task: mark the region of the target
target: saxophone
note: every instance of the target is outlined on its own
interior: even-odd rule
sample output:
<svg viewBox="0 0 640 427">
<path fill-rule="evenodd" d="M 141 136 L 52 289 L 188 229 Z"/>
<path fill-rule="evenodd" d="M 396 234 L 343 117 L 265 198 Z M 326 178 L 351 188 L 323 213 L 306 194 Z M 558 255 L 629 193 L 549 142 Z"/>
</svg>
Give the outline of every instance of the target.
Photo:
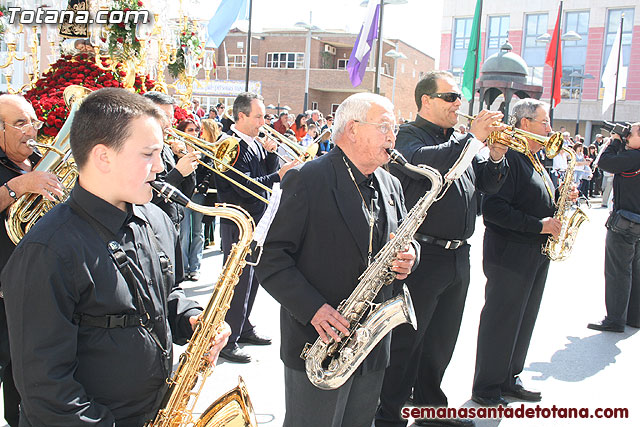
<svg viewBox="0 0 640 427">
<path fill-rule="evenodd" d="M 443 184 L 441 174 L 435 169 L 425 165 L 416 166 L 409 164 L 396 150 L 390 150 L 391 159 L 411 171 L 424 176 L 431 181 L 431 189 L 421 197 L 402 222 L 393 239 L 387 242 L 376 255 L 373 261 L 358 279 L 359 283 L 350 296 L 340 304 L 337 310 L 350 322 L 349 334 L 346 338 L 340 333 L 341 342 L 331 339 L 327 344 L 319 337 L 313 345 L 307 343 L 301 355 L 305 362 L 305 369 L 309 379 L 316 387 L 326 390 L 337 388 L 344 384 L 380 340 L 399 324 L 410 323 L 415 329 L 417 325 L 413 306 L 409 292 L 405 284 L 401 294 L 380 304 L 374 304 L 373 301 L 382 287 L 391 283 L 395 278 L 395 273 L 391 270 L 391 266 L 398 252 L 404 249 L 411 241 L 416 231 L 425 219 L 428 210 L 439 194 Z"/>
<path fill-rule="evenodd" d="M 578 230 L 581 225 L 588 217 L 584 211 L 578 207 L 571 214 L 570 210 L 572 203 L 568 196 L 571 188 L 576 161 L 576 153 L 569 147 L 562 148 L 569 156 L 569 161 L 564 182 L 560 190 L 560 195 L 557 204 L 558 208 L 553 217 L 562 222 L 561 231 L 558 238 L 550 236 L 542 250 L 543 254 L 553 261 L 561 261 L 566 259 L 570 254 L 577 235 Z"/>
<path fill-rule="evenodd" d="M 162 182 L 151 182 L 152 188 L 169 200 L 207 215 L 214 215 L 232 220 L 240 228 L 239 241 L 233 245 L 208 304 L 196 326 L 195 330 L 186 350 L 180 357 L 178 367 L 168 382 L 169 386 L 156 417 L 144 427 L 176 427 L 180 426 L 209 427 L 237 426 L 248 427 L 258 427 L 250 400 L 241 376 L 238 386 L 221 397 L 207 408 L 199 419 L 194 419 L 192 413 L 207 378 L 212 372 L 212 367 L 205 358 L 210 347 L 211 340 L 216 334 L 224 319 L 233 295 L 233 291 L 243 268 L 246 263 L 245 258 L 249 252 L 254 226 L 251 216 L 243 209 L 237 206 L 222 204 L 210 207 L 195 204 L 173 186 Z"/>
</svg>

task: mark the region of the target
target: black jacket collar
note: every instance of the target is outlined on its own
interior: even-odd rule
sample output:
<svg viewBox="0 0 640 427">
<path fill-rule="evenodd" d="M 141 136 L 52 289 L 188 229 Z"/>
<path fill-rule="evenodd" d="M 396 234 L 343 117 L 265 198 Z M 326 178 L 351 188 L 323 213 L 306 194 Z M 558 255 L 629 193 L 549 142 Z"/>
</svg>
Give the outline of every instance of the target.
<svg viewBox="0 0 640 427">
<path fill-rule="evenodd" d="M 440 138 L 447 140 L 450 138 L 454 131 L 454 128 L 443 128 L 425 119 L 418 114 L 415 121 L 411 123 L 415 126 L 435 135 Z"/>
</svg>

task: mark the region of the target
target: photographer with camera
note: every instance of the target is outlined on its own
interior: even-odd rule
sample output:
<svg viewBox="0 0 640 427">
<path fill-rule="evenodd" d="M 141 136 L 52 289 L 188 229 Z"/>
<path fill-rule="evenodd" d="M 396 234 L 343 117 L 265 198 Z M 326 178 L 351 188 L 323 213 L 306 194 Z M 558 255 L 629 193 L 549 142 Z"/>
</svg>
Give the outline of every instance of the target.
<svg viewBox="0 0 640 427">
<path fill-rule="evenodd" d="M 611 141 L 600 157 L 598 165 L 604 171 L 613 173 L 614 203 L 613 210 L 606 224 L 607 230 L 605 253 L 605 302 L 607 314 L 602 322 L 588 324 L 588 328 L 601 331 L 624 333 L 625 324 L 636 328 L 640 328 L 640 122 L 624 125 L 613 125 L 605 122 L 611 133 Z"/>
</svg>

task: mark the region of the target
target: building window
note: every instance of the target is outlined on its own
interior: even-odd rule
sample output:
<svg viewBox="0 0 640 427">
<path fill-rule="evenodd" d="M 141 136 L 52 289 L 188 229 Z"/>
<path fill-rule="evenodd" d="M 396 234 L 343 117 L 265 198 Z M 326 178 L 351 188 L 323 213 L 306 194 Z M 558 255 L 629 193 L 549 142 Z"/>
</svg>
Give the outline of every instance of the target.
<svg viewBox="0 0 640 427">
<path fill-rule="evenodd" d="M 528 84 L 538 85 L 542 85 L 542 80 L 546 55 L 548 44 L 537 42 L 537 37 L 547 32 L 548 20 L 548 15 L 546 14 L 527 14 L 525 20 L 525 27 L 523 37 L 524 41 L 522 57 L 529 66 Z"/>
<path fill-rule="evenodd" d="M 334 115 L 335 117 L 335 114 L 340 104 L 331 104 L 331 115 Z"/>
<path fill-rule="evenodd" d="M 451 68 L 463 68 L 466 57 L 471 34 L 472 18 L 455 18 L 454 25 L 452 45 Z"/>
<path fill-rule="evenodd" d="M 337 62 L 337 69 L 346 69 L 348 63 L 348 59 L 338 59 Z"/>
<path fill-rule="evenodd" d="M 510 21 L 510 16 L 494 16 L 489 18 L 487 42 L 487 47 L 485 53 L 485 59 L 498 52 L 500 48 L 507 40 Z"/>
<path fill-rule="evenodd" d="M 612 46 L 620 23 L 621 16 L 624 12 L 624 20 L 622 32 L 622 56 L 620 64 L 618 84 L 626 88 L 627 74 L 630 60 L 632 35 L 634 18 L 634 8 L 627 9 L 610 9 L 608 13 L 605 36 L 605 44 L 602 65 L 601 76 L 603 72 L 613 47 L 617 50 L 618 46 Z M 601 82 L 599 86 L 603 87 Z"/>
<path fill-rule="evenodd" d="M 581 80 L 570 76 L 573 71 L 583 75 L 586 58 L 586 52 L 588 39 L 589 19 L 589 11 L 581 11 L 579 12 L 567 12 L 565 16 L 564 33 L 570 31 L 574 31 L 580 35 L 583 39 L 575 41 L 563 41 L 562 56 L 563 69 L 561 85 L 561 94 L 563 98 L 567 98 L 578 99 L 581 89 Z"/>
<path fill-rule="evenodd" d="M 305 68 L 304 61 L 304 53 L 281 53 L 267 53 L 267 57 L 266 68 L 294 68 L 301 69 Z"/>
<path fill-rule="evenodd" d="M 234 54 L 232 55 L 228 55 L 227 60 L 228 67 L 233 68 L 242 68 L 246 67 L 246 56 L 242 54 Z"/>
<path fill-rule="evenodd" d="M 318 102 L 312 102 L 311 105 L 311 109 L 314 110 L 318 110 Z"/>
</svg>

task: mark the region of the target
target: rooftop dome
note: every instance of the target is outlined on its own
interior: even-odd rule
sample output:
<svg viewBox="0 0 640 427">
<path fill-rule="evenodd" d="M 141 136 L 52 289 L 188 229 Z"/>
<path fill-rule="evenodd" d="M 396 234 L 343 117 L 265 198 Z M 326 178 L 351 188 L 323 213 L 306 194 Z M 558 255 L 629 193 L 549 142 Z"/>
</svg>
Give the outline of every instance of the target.
<svg viewBox="0 0 640 427">
<path fill-rule="evenodd" d="M 517 81 L 522 83 L 526 83 L 526 78 L 528 74 L 527 65 L 523 58 L 512 52 L 513 46 L 507 41 L 501 48 L 499 52 L 495 53 L 485 60 L 482 66 L 480 80 L 502 80 Z"/>
</svg>

